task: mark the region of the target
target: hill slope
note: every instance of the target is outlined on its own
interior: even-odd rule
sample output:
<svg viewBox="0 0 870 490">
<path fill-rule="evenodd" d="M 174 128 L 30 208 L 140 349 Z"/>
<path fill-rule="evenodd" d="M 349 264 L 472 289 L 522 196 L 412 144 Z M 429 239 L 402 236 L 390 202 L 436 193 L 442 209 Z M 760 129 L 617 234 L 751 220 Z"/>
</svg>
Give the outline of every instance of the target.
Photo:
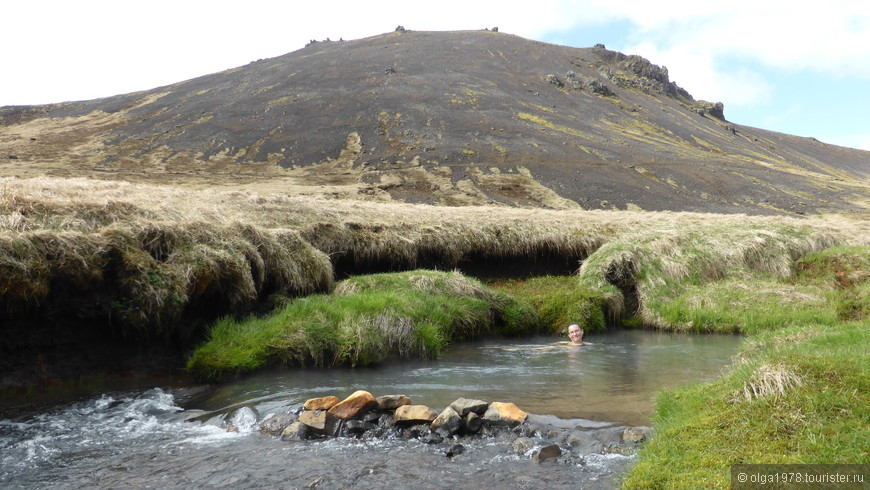
<svg viewBox="0 0 870 490">
<path fill-rule="evenodd" d="M 292 185 L 331 196 L 455 205 L 486 204 L 560 208 L 674 210 L 758 214 L 840 212 L 867 212 L 870 153 L 726 122 L 721 105 L 697 101 L 668 78 L 667 71 L 638 56 L 627 56 L 599 47 L 582 49 L 546 44 L 491 31 L 435 32 L 403 31 L 354 41 L 314 42 L 301 50 L 234 69 L 148 91 L 83 102 L 0 109 L 0 171 L 8 175 L 54 174 L 182 183 L 256 182 L 287 190 Z"/>
</svg>

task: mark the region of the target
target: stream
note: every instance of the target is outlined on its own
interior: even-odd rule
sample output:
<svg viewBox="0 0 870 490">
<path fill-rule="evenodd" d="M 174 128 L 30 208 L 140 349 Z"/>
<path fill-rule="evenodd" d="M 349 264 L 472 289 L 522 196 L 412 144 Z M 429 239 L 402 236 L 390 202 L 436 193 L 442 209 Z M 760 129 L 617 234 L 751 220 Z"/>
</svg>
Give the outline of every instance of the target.
<svg viewBox="0 0 870 490">
<path fill-rule="evenodd" d="M 649 425 L 657 391 L 716 378 L 739 348 L 739 336 L 678 334 L 635 330 L 617 330 L 587 337 L 591 345 L 571 346 L 553 337 L 474 341 L 455 345 L 436 360 L 393 362 L 370 368 L 286 369 L 261 373 L 218 385 L 171 387 L 161 386 L 99 394 L 26 413 L 8 413 L 0 417 L 0 488 L 470 488 L 615 488 L 636 456 L 602 452 L 581 452 L 563 438 L 547 442 L 556 433 L 598 434 L 615 427 Z M 271 414 L 299 410 L 306 399 L 330 395 L 342 398 L 361 388 L 375 395 L 406 394 L 416 403 L 440 410 L 459 397 L 511 402 L 530 414 L 531 427 L 476 437 L 454 437 L 436 445 L 416 438 L 339 438 L 290 442 L 258 433 L 258 425 Z M 532 459 L 533 450 L 553 441 L 562 447 L 562 455 L 555 461 L 538 463 Z M 518 436 L 528 437 L 535 446 L 527 452 L 517 451 L 514 443 Z M 450 453 L 457 443 L 464 447 L 460 455 Z"/>
</svg>

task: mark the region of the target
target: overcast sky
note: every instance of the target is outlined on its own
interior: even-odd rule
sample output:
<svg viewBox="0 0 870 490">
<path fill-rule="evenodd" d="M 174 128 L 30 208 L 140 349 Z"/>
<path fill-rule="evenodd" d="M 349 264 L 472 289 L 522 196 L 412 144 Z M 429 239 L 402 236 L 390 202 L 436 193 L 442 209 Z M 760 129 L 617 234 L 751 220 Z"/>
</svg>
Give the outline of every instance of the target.
<svg viewBox="0 0 870 490">
<path fill-rule="evenodd" d="M 0 6 L 3 25 L 0 46 L 0 106 L 48 103 L 104 97 L 166 85 L 300 49 L 311 39 L 356 39 L 392 31 L 398 24 L 412 30 L 455 30 L 499 27 L 500 31 L 541 41 L 585 48 L 601 42 L 611 49 L 644 56 L 655 64 L 667 66 L 671 79 L 698 99 L 724 102 L 726 118 L 734 123 L 815 138 L 830 143 L 870 150 L 870 2 L 863 0 L 828 0 L 821 2 L 750 0 L 703 1 L 693 0 L 536 0 L 531 2 L 479 1 L 441 0 L 437 2 L 313 0 L 294 1 L 104 0 L 9 0 Z"/>
</svg>

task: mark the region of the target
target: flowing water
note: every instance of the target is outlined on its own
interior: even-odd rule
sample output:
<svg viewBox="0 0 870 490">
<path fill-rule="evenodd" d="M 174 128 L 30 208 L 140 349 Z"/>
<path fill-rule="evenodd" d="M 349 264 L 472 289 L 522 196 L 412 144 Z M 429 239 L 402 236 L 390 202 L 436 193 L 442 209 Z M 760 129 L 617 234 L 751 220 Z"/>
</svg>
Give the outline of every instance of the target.
<svg viewBox="0 0 870 490">
<path fill-rule="evenodd" d="M 375 368 L 339 369 L 294 369 L 263 373 L 216 386 L 161 388 L 106 394 L 25 415 L 10 415 L 0 421 L 0 488 L 385 488 L 496 488 L 613 488 L 634 457 L 615 454 L 579 454 L 562 440 L 563 454 L 556 462 L 536 463 L 532 458 L 533 449 L 524 453 L 511 450 L 517 434 L 511 432 L 476 438 L 459 438 L 432 445 L 418 439 L 386 438 L 358 439 L 348 438 L 287 442 L 257 433 L 258 424 L 272 413 L 297 411 L 308 398 L 332 395 L 342 398 L 361 388 L 376 395 L 407 394 L 415 403 L 441 409 L 459 397 L 512 402 L 531 415 L 538 426 L 594 431 L 603 427 L 648 424 L 657 391 L 692 382 L 714 379 L 738 348 L 739 336 L 693 335 L 627 330 L 589 337 L 590 345 L 572 347 L 549 337 L 471 342 L 454 346 L 437 360 L 389 363 Z M 540 447 L 546 438 L 539 432 L 527 435 Z M 450 448 L 461 442 L 463 453 L 448 458 Z M 239 432 L 227 432 L 230 425 Z"/>
</svg>

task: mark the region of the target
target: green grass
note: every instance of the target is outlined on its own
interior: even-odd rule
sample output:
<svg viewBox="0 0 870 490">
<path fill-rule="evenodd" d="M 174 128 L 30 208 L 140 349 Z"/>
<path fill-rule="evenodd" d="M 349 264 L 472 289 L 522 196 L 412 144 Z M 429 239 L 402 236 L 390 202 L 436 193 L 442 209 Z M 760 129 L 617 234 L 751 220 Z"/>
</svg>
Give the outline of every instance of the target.
<svg viewBox="0 0 870 490">
<path fill-rule="evenodd" d="M 452 341 L 489 335 L 508 335 L 529 334 L 540 330 L 540 320 L 532 309 L 506 295 L 490 290 L 477 281 L 455 273 L 419 271 L 354 277 L 338 284 L 334 294 L 310 296 L 289 301 L 286 306 L 267 316 L 237 321 L 226 317 L 211 328 L 208 341 L 194 352 L 188 363 L 188 370 L 202 378 L 215 378 L 231 373 L 246 372 L 272 365 L 356 366 L 372 364 L 392 358 L 434 358 Z"/>
<path fill-rule="evenodd" d="M 867 463 L 870 458 L 870 343 L 870 273 L 870 247 L 833 247 L 808 254 L 796 261 L 793 276 L 784 278 L 729 278 L 697 288 L 704 293 L 687 288 L 685 294 L 664 309 L 663 316 L 681 315 L 680 322 L 691 318 L 719 329 L 730 324 L 741 331 L 754 333 L 745 341 L 738 359 L 720 380 L 661 393 L 654 417 L 655 437 L 644 445 L 638 462 L 625 479 L 624 488 L 722 488 L 730 486 L 730 464 L 840 463 Z M 689 298 L 705 297 L 708 304 L 700 307 Z"/>
<path fill-rule="evenodd" d="M 744 362 L 735 364 L 731 371 L 715 382 L 691 386 L 660 394 L 654 418 L 655 437 L 644 445 L 637 463 L 624 482 L 624 488 L 727 488 L 730 483 L 729 469 L 731 464 L 842 463 L 868 463 L 870 443 L 870 348 L 870 322 L 844 323 L 835 327 L 815 325 L 795 326 L 757 335 L 747 341 L 743 349 Z M 762 386 L 776 386 L 776 379 L 792 379 L 781 392 Z"/>
<path fill-rule="evenodd" d="M 550 332 L 562 334 L 570 323 L 578 322 L 588 331 L 602 331 L 606 329 L 607 300 L 604 294 L 582 284 L 576 276 L 546 276 L 520 280 L 510 280 L 493 283 L 490 286 L 527 302 L 533 306 Z"/>
<path fill-rule="evenodd" d="M 847 321 L 866 317 L 870 310 L 870 283 L 866 280 L 870 275 L 870 248 L 841 246 L 810 253 L 795 262 L 793 275 L 786 278 L 771 277 L 767 274 L 745 270 L 730 273 L 721 280 L 695 284 L 687 283 L 669 295 L 663 294 L 650 298 L 644 307 L 655 314 L 660 327 L 679 330 L 755 333 L 791 325 L 817 324 L 831 326 Z"/>
</svg>

